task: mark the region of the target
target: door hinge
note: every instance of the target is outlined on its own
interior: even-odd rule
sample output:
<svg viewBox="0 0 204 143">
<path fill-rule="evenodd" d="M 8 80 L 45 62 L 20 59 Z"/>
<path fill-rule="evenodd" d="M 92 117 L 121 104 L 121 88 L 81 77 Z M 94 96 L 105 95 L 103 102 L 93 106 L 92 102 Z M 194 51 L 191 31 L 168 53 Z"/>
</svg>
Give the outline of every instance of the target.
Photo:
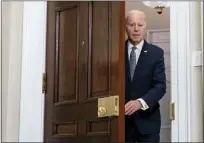
<svg viewBox="0 0 204 143">
<path fill-rule="evenodd" d="M 171 102 L 169 106 L 170 112 L 169 111 L 170 114 L 170 120 L 175 120 L 175 103 L 173 101 L 172 104 Z"/>
<path fill-rule="evenodd" d="M 42 86 L 42 93 L 44 93 L 45 95 L 47 88 L 47 77 L 46 73 L 43 73 Z"/>
</svg>

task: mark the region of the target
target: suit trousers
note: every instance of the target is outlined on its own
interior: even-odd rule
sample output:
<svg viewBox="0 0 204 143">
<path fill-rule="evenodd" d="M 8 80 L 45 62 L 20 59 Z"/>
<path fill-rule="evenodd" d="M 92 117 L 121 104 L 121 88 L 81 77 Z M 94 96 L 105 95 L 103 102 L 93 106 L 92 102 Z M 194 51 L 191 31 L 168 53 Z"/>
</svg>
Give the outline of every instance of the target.
<svg viewBox="0 0 204 143">
<path fill-rule="evenodd" d="M 129 115 L 131 116 L 126 116 L 125 119 L 125 143 L 131 143 L 144 142 L 142 143 L 148 142 L 155 143 L 159 143 L 160 139 L 160 135 L 158 133 L 146 134 L 141 134 L 139 130 L 138 131 L 136 124 L 135 125 L 136 120 L 135 122 L 133 115 Z"/>
</svg>

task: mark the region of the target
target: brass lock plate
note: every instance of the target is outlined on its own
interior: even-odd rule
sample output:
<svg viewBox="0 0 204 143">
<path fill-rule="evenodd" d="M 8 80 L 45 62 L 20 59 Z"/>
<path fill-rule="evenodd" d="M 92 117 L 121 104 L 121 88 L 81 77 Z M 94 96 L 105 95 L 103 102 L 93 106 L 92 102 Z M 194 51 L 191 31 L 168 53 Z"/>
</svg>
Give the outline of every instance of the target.
<svg viewBox="0 0 204 143">
<path fill-rule="evenodd" d="M 175 103 L 171 103 L 169 104 L 170 114 L 170 120 L 175 120 Z"/>
<path fill-rule="evenodd" d="M 119 116 L 119 96 L 117 95 L 113 96 L 112 96 L 101 98 L 98 99 L 98 117 L 108 117 L 115 116 Z"/>
</svg>

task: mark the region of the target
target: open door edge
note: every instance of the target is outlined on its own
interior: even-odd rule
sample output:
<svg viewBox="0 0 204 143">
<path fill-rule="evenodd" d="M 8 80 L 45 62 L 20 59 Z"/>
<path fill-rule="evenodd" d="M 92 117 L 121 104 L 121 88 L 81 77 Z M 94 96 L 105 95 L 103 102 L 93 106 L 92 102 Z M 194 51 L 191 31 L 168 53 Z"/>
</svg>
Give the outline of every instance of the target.
<svg viewBox="0 0 204 143">
<path fill-rule="evenodd" d="M 121 1 L 120 4 L 120 17 L 119 36 L 119 62 L 120 66 L 119 70 L 120 84 L 120 89 L 119 100 L 120 98 L 119 107 L 119 113 L 120 115 L 118 121 L 118 128 L 119 126 L 118 133 L 119 133 L 118 137 L 119 142 L 124 142 L 125 140 L 125 114 L 124 110 L 125 96 L 125 53 L 125 47 L 124 49 L 125 41 L 125 28 L 124 30 L 125 22 L 125 1 Z"/>
</svg>

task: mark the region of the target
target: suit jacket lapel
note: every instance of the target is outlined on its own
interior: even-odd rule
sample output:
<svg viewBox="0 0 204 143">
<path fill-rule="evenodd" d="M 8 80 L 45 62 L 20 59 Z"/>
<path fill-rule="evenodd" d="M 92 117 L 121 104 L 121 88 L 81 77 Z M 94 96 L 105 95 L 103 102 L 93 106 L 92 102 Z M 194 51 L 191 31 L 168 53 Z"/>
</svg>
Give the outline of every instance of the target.
<svg viewBox="0 0 204 143">
<path fill-rule="evenodd" d="M 145 69 L 142 69 L 142 66 L 144 62 L 147 55 L 148 48 L 148 44 L 144 39 L 144 44 L 142 48 L 142 50 L 139 57 L 137 64 L 135 69 L 134 74 L 132 81 L 133 82 L 136 78 L 138 74 L 136 73 L 139 73 L 141 69 L 143 70 Z"/>
</svg>

